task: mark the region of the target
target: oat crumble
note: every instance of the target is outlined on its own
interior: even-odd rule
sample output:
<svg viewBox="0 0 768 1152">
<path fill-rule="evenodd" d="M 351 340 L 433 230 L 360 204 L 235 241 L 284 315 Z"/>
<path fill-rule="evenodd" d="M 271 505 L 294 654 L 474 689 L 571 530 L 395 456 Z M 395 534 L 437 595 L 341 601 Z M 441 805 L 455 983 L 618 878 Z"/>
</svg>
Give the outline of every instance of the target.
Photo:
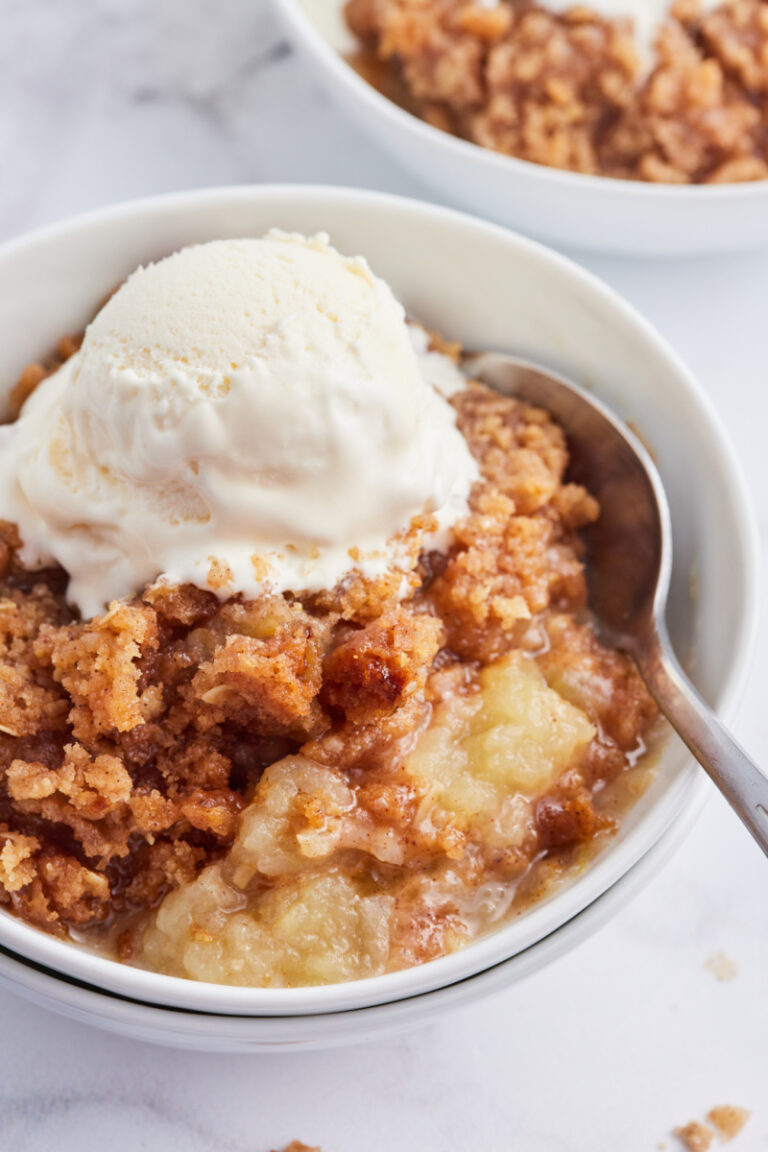
<svg viewBox="0 0 768 1152">
<path fill-rule="evenodd" d="M 696 0 L 676 0 L 658 34 L 650 71 L 645 66 L 628 20 L 603 18 L 581 3 L 558 15 L 528 0 L 502 0 L 493 7 L 472 0 L 347 0 L 345 19 L 364 51 L 352 62 L 385 93 L 434 126 L 501 153 L 543 165 L 593 175 L 671 184 L 744 182 L 768 177 L 768 4 L 763 0 L 727 0 L 710 12 L 702 13 Z"/>
<path fill-rule="evenodd" d="M 19 538 L 13 524 L 0 524 L 0 902 L 28 922 L 56 935 L 88 941 L 116 958 L 189 978 L 267 986 L 336 982 L 422 963 L 461 946 L 542 895 L 615 831 L 613 803 L 656 723 L 656 709 L 629 659 L 599 643 L 587 610 L 581 530 L 600 514 L 594 498 L 568 481 L 565 435 L 546 413 L 472 382 L 451 401 L 482 475 L 447 554 L 421 549 L 430 518 L 411 524 L 409 594 L 401 600 L 402 570 L 371 580 L 353 576 L 325 593 L 223 599 L 190 585 L 155 584 L 93 619 L 80 620 L 66 602 L 66 574 L 60 569 L 27 572 L 18 559 Z M 17 409 L 51 366 L 27 368 L 15 393 Z"/>
</svg>

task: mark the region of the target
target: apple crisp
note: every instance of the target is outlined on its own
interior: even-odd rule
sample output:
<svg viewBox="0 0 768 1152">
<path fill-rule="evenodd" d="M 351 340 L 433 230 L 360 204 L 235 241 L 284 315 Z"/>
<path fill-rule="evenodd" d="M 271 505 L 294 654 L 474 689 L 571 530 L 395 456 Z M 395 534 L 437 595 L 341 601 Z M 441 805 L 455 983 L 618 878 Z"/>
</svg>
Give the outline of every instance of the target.
<svg viewBox="0 0 768 1152">
<path fill-rule="evenodd" d="M 768 9 L 765 0 L 728 0 L 704 14 L 696 0 L 674 0 L 649 58 L 640 49 L 628 19 L 606 19 L 580 3 L 559 15 L 529 0 L 500 0 L 494 6 L 471 0 L 346 0 L 346 21 L 365 51 L 357 62 L 361 73 L 428 123 L 497 152 L 554 168 L 610 177 L 680 184 L 761 180 L 768 176 Z"/>
<path fill-rule="evenodd" d="M 628 657 L 602 646 L 587 610 L 582 529 L 600 515 L 595 499 L 568 480 L 565 434 L 545 412 L 471 382 L 452 398 L 458 425 L 481 469 L 468 511 L 444 553 L 422 546 L 432 527 L 428 517 L 415 518 L 407 532 L 410 566 L 370 580 L 354 574 L 326 593 L 222 598 L 191 585 L 157 583 L 92 619 L 80 619 L 67 602 L 67 574 L 58 567 L 28 572 L 19 561 L 19 533 L 10 522 L 0 526 L 0 899 L 15 915 L 48 932 L 90 943 L 125 961 L 197 980 L 256 986 L 293 986 L 350 980 L 417 965 L 460 947 L 540 897 L 584 862 L 616 828 L 617 796 L 639 792 L 638 764 L 656 720 L 656 710 Z M 52 365 L 27 369 L 17 390 L 18 406 Z M 58 362 L 77 346 L 63 343 Z"/>
</svg>

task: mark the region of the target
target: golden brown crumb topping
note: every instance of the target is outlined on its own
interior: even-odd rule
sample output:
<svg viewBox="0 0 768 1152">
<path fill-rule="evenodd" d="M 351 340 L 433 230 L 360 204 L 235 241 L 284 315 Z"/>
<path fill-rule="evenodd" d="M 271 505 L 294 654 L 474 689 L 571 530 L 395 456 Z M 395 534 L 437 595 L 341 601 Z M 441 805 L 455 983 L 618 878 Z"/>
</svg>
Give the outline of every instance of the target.
<svg viewBox="0 0 768 1152">
<path fill-rule="evenodd" d="M 91 620 L 77 620 L 66 605 L 66 576 L 59 569 L 28 573 L 18 559 L 20 541 L 12 524 L 0 526 L 0 899 L 27 921 L 63 936 L 73 931 L 106 943 L 118 957 L 195 978 L 247 984 L 299 984 L 351 979 L 422 962 L 459 946 L 536 893 L 615 826 L 604 798 L 609 784 L 628 772 L 656 715 L 654 707 L 629 659 L 601 645 L 588 618 L 580 530 L 600 513 L 592 496 L 568 481 L 565 436 L 546 413 L 472 383 L 454 399 L 458 424 L 481 468 L 468 513 L 446 553 L 420 549 L 432 522 L 414 522 L 406 538 L 412 568 L 369 582 L 355 575 L 326 594 L 219 599 L 211 592 L 159 583 Z"/>
<path fill-rule="evenodd" d="M 704 16 L 696 0 L 670 2 L 670 18 L 660 29 L 651 70 L 646 72 L 628 21 L 604 19 L 580 3 L 559 16 L 527 0 L 505 0 L 491 9 L 468 0 L 347 0 L 346 21 L 368 53 L 383 67 L 390 92 L 394 81 L 401 91 L 401 102 L 435 126 L 499 152 L 549 166 L 598 175 L 672 183 L 747 181 L 768 177 L 768 9 L 762 0 L 727 0 Z"/>
</svg>

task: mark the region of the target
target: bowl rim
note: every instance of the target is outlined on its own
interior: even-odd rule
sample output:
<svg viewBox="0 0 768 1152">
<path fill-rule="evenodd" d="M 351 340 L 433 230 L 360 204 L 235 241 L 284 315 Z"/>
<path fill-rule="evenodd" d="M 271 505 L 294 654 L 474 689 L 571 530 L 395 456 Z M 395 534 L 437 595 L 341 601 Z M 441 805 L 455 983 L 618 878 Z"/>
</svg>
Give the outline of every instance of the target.
<svg viewBox="0 0 768 1152">
<path fill-rule="evenodd" d="M 458 211 L 384 193 L 320 185 L 265 185 L 213 188 L 140 199 L 86 213 L 50 225 L 0 246 L 0 262 L 65 238 L 87 240 L 89 232 L 158 213 L 177 220 L 179 211 L 201 208 L 225 209 L 232 204 L 297 205 L 316 210 L 323 205 L 362 208 L 368 213 L 405 214 L 416 220 L 435 220 L 450 228 L 488 236 L 511 255 L 515 251 L 534 256 L 556 274 L 609 307 L 616 321 L 629 326 L 667 363 L 677 382 L 703 417 L 720 462 L 724 488 L 736 513 L 739 543 L 743 559 L 740 624 L 732 664 L 718 692 L 717 710 L 728 714 L 740 694 L 756 632 L 759 541 L 756 522 L 739 462 L 718 421 L 713 405 L 685 365 L 647 320 L 610 287 L 572 261 L 537 242 L 502 227 Z M 462 974 L 484 970 L 511 954 L 502 944 L 508 924 L 454 953 L 417 967 L 349 983 L 287 989 L 244 988 L 198 982 L 135 968 L 49 936 L 0 909 L 0 943 L 20 955 L 89 983 L 141 1000 L 237 1015 L 313 1015 L 391 1002 L 456 982 Z M 643 856 L 684 811 L 700 771 L 691 761 L 628 837 L 600 854 L 580 878 L 556 896 L 562 924 L 611 885 Z M 547 918 L 540 903 L 511 925 L 527 924 L 513 950 L 515 954 L 546 934 L 537 927 Z"/>
<path fill-rule="evenodd" d="M 348 98 L 367 105 L 373 113 L 389 121 L 395 128 L 412 134 L 417 141 L 453 152 L 458 162 L 478 164 L 503 174 L 515 173 L 523 178 L 558 185 L 565 191 L 592 191 L 629 199 L 642 199 L 648 196 L 660 200 L 684 201 L 693 198 L 721 201 L 752 199 L 768 195 L 768 179 L 717 184 L 678 184 L 638 181 L 554 168 L 495 151 L 437 128 L 397 105 L 361 77 L 313 22 L 301 0 L 272 0 L 295 36 L 344 89 Z"/>
</svg>

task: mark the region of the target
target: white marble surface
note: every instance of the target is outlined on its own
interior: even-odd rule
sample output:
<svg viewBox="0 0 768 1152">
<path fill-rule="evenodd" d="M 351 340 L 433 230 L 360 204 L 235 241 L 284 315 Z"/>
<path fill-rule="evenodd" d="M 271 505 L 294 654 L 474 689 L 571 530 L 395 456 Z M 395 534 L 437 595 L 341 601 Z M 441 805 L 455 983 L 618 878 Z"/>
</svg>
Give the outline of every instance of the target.
<svg viewBox="0 0 768 1152">
<path fill-rule="evenodd" d="M 296 1136 L 336 1152 L 624 1152 L 675 1146 L 669 1130 L 721 1102 L 751 1107 L 753 1118 L 733 1148 L 746 1152 L 768 1148 L 768 866 L 719 797 L 714 796 L 699 824 L 661 876 L 594 939 L 537 977 L 496 999 L 401 1040 L 324 1055 L 213 1057 L 174 1052 L 111 1038 L 64 1021 L 0 992 L 0 1148 L 40 1152 L 162 1149 L 166 1152 L 264 1152 Z M 307 79 L 261 0 L 0 0 L 0 234 L 3 238 L 66 214 L 137 195 L 217 183 L 280 180 L 361 184 L 419 196 L 424 191 L 330 107 L 326 95 Z M 650 264 L 604 259 L 584 261 L 648 314 L 700 376 L 737 446 L 760 514 L 764 556 L 768 551 L 768 499 L 766 310 L 767 254 Z M 750 690 L 745 694 L 737 727 L 745 746 L 768 762 L 768 626 L 762 625 Z M 720 983 L 703 965 L 720 950 L 739 966 L 735 980 Z"/>
</svg>

